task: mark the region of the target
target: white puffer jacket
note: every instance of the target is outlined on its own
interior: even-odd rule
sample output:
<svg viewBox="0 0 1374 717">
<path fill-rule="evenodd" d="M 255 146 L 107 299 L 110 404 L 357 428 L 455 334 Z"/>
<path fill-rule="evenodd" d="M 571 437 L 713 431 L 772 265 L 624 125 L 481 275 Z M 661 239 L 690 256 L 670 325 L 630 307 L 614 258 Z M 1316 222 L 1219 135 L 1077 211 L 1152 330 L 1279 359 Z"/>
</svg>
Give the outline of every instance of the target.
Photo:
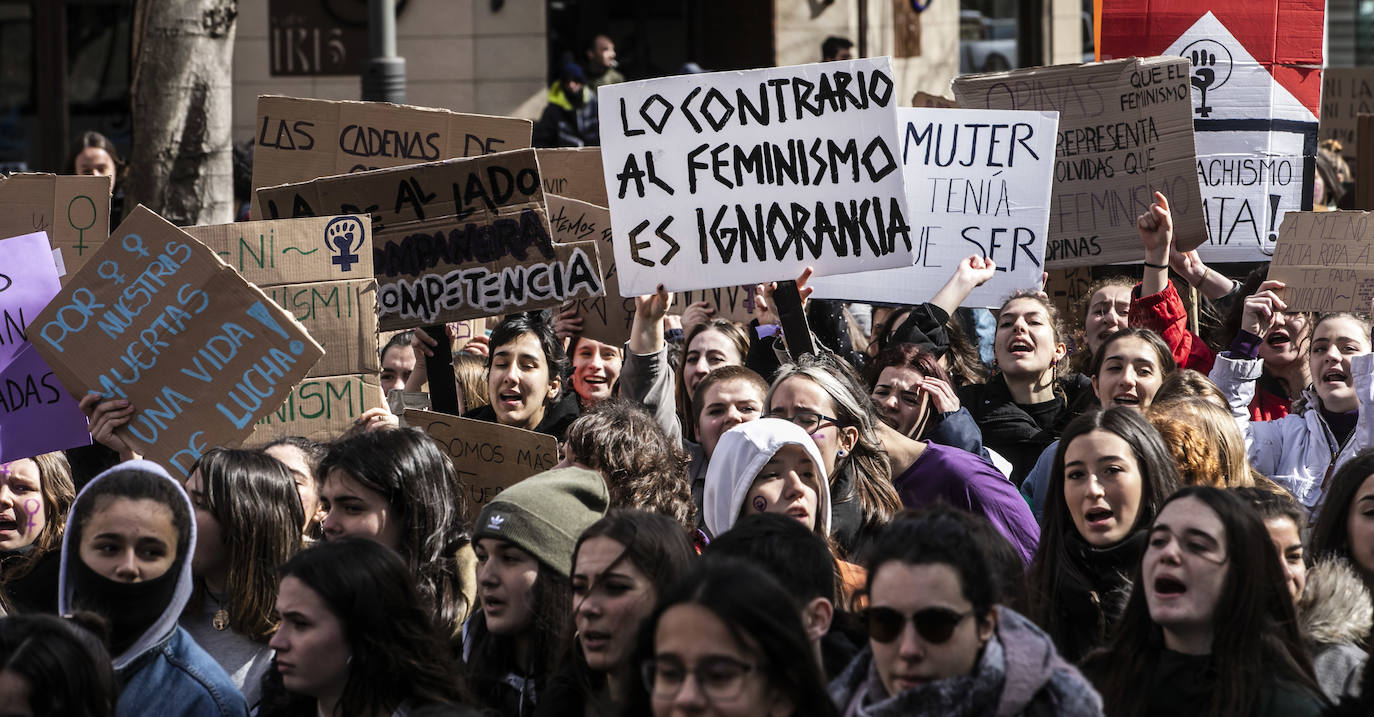
<svg viewBox="0 0 1374 717">
<path fill-rule="evenodd" d="M 1254 397 L 1256 382 L 1262 371 L 1262 359 L 1235 359 L 1223 352 L 1217 356 L 1209 378 L 1227 397 L 1231 411 L 1245 438 L 1249 460 L 1254 468 L 1286 489 L 1311 510 L 1316 510 L 1322 502 L 1324 479 L 1361 450 L 1373 444 L 1370 416 L 1374 415 L 1374 353 L 1351 357 L 1351 372 L 1358 401 L 1359 417 L 1356 427 L 1345 445 L 1339 445 L 1318 409 L 1319 399 L 1311 389 L 1304 392 L 1310 409 L 1301 415 L 1291 414 L 1280 419 L 1258 422 L 1250 422 L 1249 406 Z"/>
</svg>

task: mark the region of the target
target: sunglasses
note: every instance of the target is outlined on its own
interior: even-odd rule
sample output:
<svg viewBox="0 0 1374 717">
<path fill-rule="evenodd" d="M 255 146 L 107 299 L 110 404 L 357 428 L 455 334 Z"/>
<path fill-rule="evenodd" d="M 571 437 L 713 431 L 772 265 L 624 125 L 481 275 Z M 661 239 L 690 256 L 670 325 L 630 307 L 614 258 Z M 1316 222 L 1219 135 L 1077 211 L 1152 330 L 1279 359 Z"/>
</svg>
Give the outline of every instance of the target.
<svg viewBox="0 0 1374 717">
<path fill-rule="evenodd" d="M 961 613 L 945 608 L 933 607 L 917 611 L 909 617 L 920 637 L 930 644 L 941 644 L 948 641 L 959 624 L 965 619 L 973 615 L 973 610 Z M 877 642 L 886 644 L 898 639 L 903 632 L 908 616 L 894 609 L 886 607 L 869 607 L 860 613 L 866 625 L 869 637 Z"/>
</svg>

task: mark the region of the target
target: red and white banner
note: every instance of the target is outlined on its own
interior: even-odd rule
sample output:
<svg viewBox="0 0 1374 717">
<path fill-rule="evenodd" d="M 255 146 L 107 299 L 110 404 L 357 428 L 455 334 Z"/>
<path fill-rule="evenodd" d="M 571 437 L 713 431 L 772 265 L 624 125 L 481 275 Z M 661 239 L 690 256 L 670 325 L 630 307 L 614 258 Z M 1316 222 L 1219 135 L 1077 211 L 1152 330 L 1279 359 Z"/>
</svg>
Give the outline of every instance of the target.
<svg viewBox="0 0 1374 717">
<path fill-rule="evenodd" d="M 1324 0 L 1102 0 L 1101 59 L 1172 54 L 1190 59 L 1199 179 L 1210 241 L 1198 250 L 1208 262 L 1267 260 L 1273 251 L 1284 212 L 1311 209 L 1323 56 Z"/>
</svg>

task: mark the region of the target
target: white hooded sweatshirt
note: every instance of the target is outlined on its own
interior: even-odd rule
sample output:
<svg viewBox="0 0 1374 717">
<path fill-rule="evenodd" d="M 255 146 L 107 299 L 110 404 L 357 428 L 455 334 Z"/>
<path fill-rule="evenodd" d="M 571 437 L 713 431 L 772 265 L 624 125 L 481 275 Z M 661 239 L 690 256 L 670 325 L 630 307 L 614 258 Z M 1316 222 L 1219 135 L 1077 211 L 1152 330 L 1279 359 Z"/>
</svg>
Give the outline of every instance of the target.
<svg viewBox="0 0 1374 717">
<path fill-rule="evenodd" d="M 828 536 L 831 522 L 831 501 L 825 465 L 815 443 L 805 431 L 790 421 L 776 418 L 763 418 L 735 426 L 721 436 L 708 467 L 703 498 L 703 509 L 706 526 L 713 536 L 718 536 L 731 528 L 739 517 L 746 498 L 758 474 L 772 457 L 785 445 L 797 445 L 803 448 L 815 465 L 818 481 L 816 488 L 817 497 L 816 532 Z"/>
</svg>

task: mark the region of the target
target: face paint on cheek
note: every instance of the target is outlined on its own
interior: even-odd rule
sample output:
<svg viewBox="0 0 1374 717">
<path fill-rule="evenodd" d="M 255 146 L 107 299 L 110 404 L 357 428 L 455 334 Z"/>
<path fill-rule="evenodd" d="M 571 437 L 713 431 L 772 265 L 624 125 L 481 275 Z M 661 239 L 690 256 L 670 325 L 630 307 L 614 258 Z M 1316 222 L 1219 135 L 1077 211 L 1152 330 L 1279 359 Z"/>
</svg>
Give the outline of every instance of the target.
<svg viewBox="0 0 1374 717">
<path fill-rule="evenodd" d="M 41 505 L 37 499 L 27 499 L 24 504 L 24 510 L 28 516 L 28 520 L 26 530 L 32 530 L 38 527 L 36 520 L 36 516 L 41 509 Z"/>
<path fill-rule="evenodd" d="M 754 509 L 759 513 L 765 513 L 768 506 L 768 501 L 762 496 L 755 496 L 752 502 Z"/>
</svg>

